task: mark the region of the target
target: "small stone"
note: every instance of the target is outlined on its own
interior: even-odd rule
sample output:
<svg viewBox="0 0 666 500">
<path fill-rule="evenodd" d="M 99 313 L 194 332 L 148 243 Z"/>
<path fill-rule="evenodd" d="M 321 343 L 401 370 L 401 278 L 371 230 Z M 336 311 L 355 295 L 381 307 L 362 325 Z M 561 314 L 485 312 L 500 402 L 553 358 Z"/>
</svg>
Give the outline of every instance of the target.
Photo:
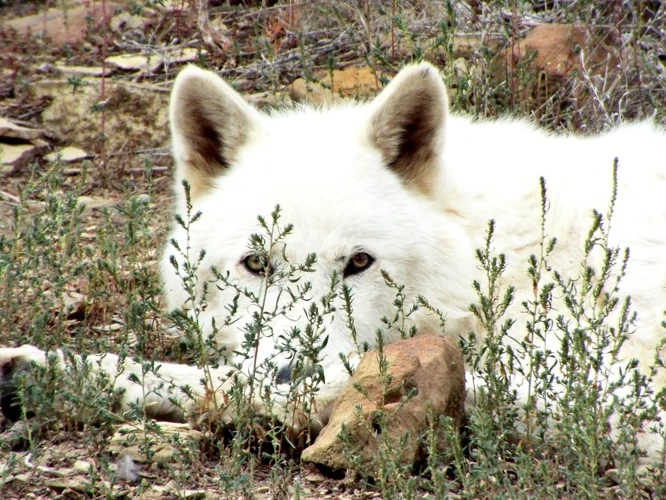
<svg viewBox="0 0 666 500">
<path fill-rule="evenodd" d="M 128 71 L 140 71 L 155 72 L 161 67 L 162 61 L 159 57 L 153 54 L 146 55 L 126 54 L 120 54 L 122 55 L 112 56 L 107 58 L 106 63 L 114 66 L 120 69 Z"/>
<path fill-rule="evenodd" d="M 311 473 L 304 477 L 304 481 L 305 480 L 311 483 L 316 484 L 323 482 L 326 479 L 320 474 L 315 473 Z"/>
<path fill-rule="evenodd" d="M 618 469 L 612 468 L 614 469 L 609 469 L 604 473 L 604 477 L 605 477 L 613 483 L 617 485 L 621 483 L 621 479 L 620 474 Z"/>
<path fill-rule="evenodd" d="M 93 462 L 81 460 L 77 460 L 73 465 L 73 469 L 77 472 L 86 474 L 90 473 L 91 470 L 95 470 L 95 466 Z"/>
<path fill-rule="evenodd" d="M 182 48 L 184 49 L 170 50 L 160 55 L 154 54 L 143 55 L 129 54 L 124 54 L 108 57 L 106 62 L 120 69 L 128 71 L 134 71 L 155 72 L 164 64 L 178 64 L 196 61 L 200 53 L 205 55 L 205 51 L 200 51 L 194 48 Z"/>
<path fill-rule="evenodd" d="M 81 205 L 85 205 L 86 209 L 91 210 L 106 208 L 114 206 L 117 202 L 117 200 L 110 198 L 99 197 L 89 196 L 79 196 L 77 199 L 77 204 Z M 91 228 L 86 228 L 86 230 L 91 230 Z"/>
<path fill-rule="evenodd" d="M 119 324 L 109 324 L 111 325 L 107 325 L 99 327 L 93 327 L 94 330 L 99 332 L 106 333 L 112 333 L 117 331 L 122 330 L 123 326 Z"/>
<path fill-rule="evenodd" d="M 50 479 L 46 481 L 46 485 L 49 487 L 59 491 L 63 491 L 69 489 L 74 491 L 83 493 L 90 492 L 91 486 L 89 482 L 85 478 L 78 476 L 71 478 L 60 478 Z"/>
<path fill-rule="evenodd" d="M 43 73 L 49 73 L 53 71 L 54 70 L 54 66 L 52 64 L 48 63 L 43 63 L 38 66 L 37 70 Z"/>
<path fill-rule="evenodd" d="M 167 52 L 164 56 L 165 63 L 173 64 L 178 63 L 182 63 L 193 62 L 197 60 L 200 54 L 205 54 L 205 52 L 194 48 L 184 48 L 176 50 Z"/>
<path fill-rule="evenodd" d="M 180 498 L 191 500 L 200 500 L 206 498 L 206 492 L 203 490 L 181 489 L 176 482 L 172 480 L 166 486 L 166 491 L 171 493 L 175 495 Z"/>
<path fill-rule="evenodd" d="M 45 155 L 44 159 L 50 162 L 55 162 L 59 160 L 63 163 L 73 163 L 88 158 L 90 155 L 84 151 L 76 147 L 68 146 L 56 152 L 48 153 L 50 154 Z"/>
<path fill-rule="evenodd" d="M 110 27 L 113 32 L 118 33 L 125 30 L 136 29 L 143 29 L 151 23 L 152 21 L 141 16 L 136 16 L 132 15 L 128 12 L 123 12 L 111 18 Z"/>
<path fill-rule="evenodd" d="M 32 144 L 6 144 L 0 143 L 0 173 L 7 174 L 14 174 L 16 173 L 29 163 L 34 160 L 37 154 L 38 148 Z"/>
<path fill-rule="evenodd" d="M 76 292 L 64 292 L 62 299 L 65 312 L 68 319 L 81 315 L 84 311 L 86 303 L 84 295 Z"/>
<path fill-rule="evenodd" d="M 74 66 L 68 66 L 61 63 L 56 63 L 55 68 L 56 69 L 65 75 L 85 77 L 83 76 L 96 77 L 109 76 L 113 73 L 113 69 L 109 67 L 102 68 L 102 67 Z"/>
</svg>

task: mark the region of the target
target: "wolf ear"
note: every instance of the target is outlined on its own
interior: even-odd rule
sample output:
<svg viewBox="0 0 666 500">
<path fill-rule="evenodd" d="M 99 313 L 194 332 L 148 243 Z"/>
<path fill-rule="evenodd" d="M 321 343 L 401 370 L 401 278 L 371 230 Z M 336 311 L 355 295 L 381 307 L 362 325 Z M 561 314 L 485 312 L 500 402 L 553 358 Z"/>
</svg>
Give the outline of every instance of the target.
<svg viewBox="0 0 666 500">
<path fill-rule="evenodd" d="M 427 195 L 432 193 L 433 186 L 442 152 L 444 127 L 448 109 L 448 102 L 446 90 L 437 69 L 428 63 L 423 63 L 404 68 L 373 102 L 369 129 L 371 143 L 380 150 L 387 166 L 394 172 L 408 185 Z"/>
<path fill-rule="evenodd" d="M 234 162 L 238 150 L 248 139 L 252 131 L 258 127 L 261 119 L 259 112 L 244 100 L 241 96 L 214 73 L 200 69 L 194 66 L 190 66 L 180 72 L 174 83 L 170 103 L 170 120 L 174 159 L 176 163 L 178 182 L 185 179 L 190 183 L 193 198 L 204 193 L 212 181 L 226 170 Z"/>
</svg>

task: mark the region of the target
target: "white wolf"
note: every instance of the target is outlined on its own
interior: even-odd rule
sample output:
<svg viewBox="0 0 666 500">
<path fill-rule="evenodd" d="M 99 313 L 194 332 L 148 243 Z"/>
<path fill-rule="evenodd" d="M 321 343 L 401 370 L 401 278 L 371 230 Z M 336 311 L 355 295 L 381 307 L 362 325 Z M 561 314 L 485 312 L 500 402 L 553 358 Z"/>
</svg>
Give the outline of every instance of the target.
<svg viewBox="0 0 666 500">
<path fill-rule="evenodd" d="M 395 291 L 387 287 L 380 271 L 384 269 L 412 300 L 420 293 L 444 314 L 447 334 L 484 333 L 469 306 L 478 299 L 471 285 L 475 279 L 485 287 L 486 277 L 475 258 L 475 249 L 483 247 L 489 218 L 496 221 L 495 249 L 506 254 L 509 263 L 501 283 L 517 285 L 516 298 L 506 314 L 515 319 L 513 338 L 526 337 L 523 301 L 534 301 L 533 284 L 526 271 L 529 256 L 541 254 L 541 175 L 547 180 L 549 210 L 546 217 L 546 233 L 560 240 L 547 259 L 547 267 L 569 277 L 579 276 L 593 208 L 604 212 L 612 195 L 613 160 L 619 157 L 618 194 L 612 221 L 610 245 L 631 249 L 631 259 L 620 291 L 629 296 L 638 315 L 634 330 L 618 356 L 623 363 L 635 357 L 647 373 L 666 334 L 661 325 L 666 296 L 666 132 L 648 122 L 624 125 L 606 134 L 589 138 L 549 134 L 522 120 L 478 121 L 449 114 L 445 87 L 437 70 L 426 63 L 407 67 L 370 103 L 323 110 L 304 107 L 288 112 L 261 114 L 215 74 L 190 66 L 177 77 L 172 94 L 170 112 L 176 170 L 176 212 L 184 216 L 186 209 L 180 181 L 189 181 L 193 211 L 203 214 L 190 228 L 189 241 L 182 227 L 176 226 L 172 236 L 194 259 L 203 248 L 207 252 L 197 271 L 198 285 L 213 278 L 211 266 L 227 273 L 236 287 L 259 295 L 266 272 L 275 272 L 316 253 L 316 271 L 307 275 L 314 299 L 328 293 L 333 270 L 353 289 L 357 341 L 373 345 L 380 318 L 393 316 Z M 155 417 L 174 417 L 173 397 L 191 408 L 194 403 L 177 388 L 187 385 L 204 398 L 203 371 L 193 366 L 166 364 L 147 382 L 154 391 L 141 389 L 127 378 L 138 366 L 127 359 L 115 384 L 125 389 L 124 404 L 144 397 Z M 239 298 L 240 321 L 224 324 L 236 290 L 211 285 L 197 320 L 230 353 L 240 350 L 244 339 L 243 326 L 255 309 L 246 297 Z M 330 341 L 321 354 L 326 381 L 317 396 L 320 419 L 348 379 L 338 354 L 352 355 L 359 349 L 349 333 L 337 298 L 337 309 L 324 324 Z M 294 231 L 263 261 L 248 248 L 248 236 L 259 231 L 256 215 L 269 215 L 278 203 L 282 208 L 282 220 L 294 224 Z M 193 308 L 170 259 L 174 248 L 168 244 L 161 271 L 170 308 Z M 276 335 L 306 322 L 304 311 L 294 309 L 276 318 L 271 326 L 275 336 L 261 340 L 256 353 L 260 362 L 274 355 Z M 45 354 L 35 347 L 0 349 L 0 368 L 5 379 L 24 361 L 43 363 Z M 422 332 L 439 329 L 439 317 L 423 308 L 408 319 Z M 659 459 L 660 436 L 649 432 L 640 441 L 654 461 Z M 116 355 L 89 356 L 112 375 L 118 371 Z M 277 356 L 277 385 L 288 382 L 288 358 Z M 551 308 L 567 316 L 561 292 L 556 291 Z M 666 373 L 662 367 L 653 379 L 656 389 L 666 388 Z M 271 304 L 283 302 L 278 286 L 270 289 L 266 301 Z M 398 331 L 385 331 L 386 343 L 399 339 Z M 174 381 L 174 387 L 161 387 L 161 377 Z M 216 378 L 227 374 L 224 367 L 212 371 Z M 525 388 L 516 380 L 516 390 L 524 396 Z M 176 259 L 183 271 L 182 255 Z"/>
</svg>

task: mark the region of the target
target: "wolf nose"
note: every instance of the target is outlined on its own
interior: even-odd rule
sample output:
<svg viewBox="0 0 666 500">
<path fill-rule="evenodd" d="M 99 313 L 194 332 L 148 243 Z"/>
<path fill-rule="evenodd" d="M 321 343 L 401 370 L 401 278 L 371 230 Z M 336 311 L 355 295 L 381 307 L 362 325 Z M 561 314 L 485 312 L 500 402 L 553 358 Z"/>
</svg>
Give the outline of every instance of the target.
<svg viewBox="0 0 666 500">
<path fill-rule="evenodd" d="M 291 382 L 292 368 L 292 364 L 286 365 L 279 369 L 276 375 L 276 380 L 275 378 L 277 384 L 285 384 Z"/>
<path fill-rule="evenodd" d="M 279 369 L 278 369 L 275 380 L 277 384 L 283 384 L 290 383 L 294 380 L 298 382 L 303 377 L 312 377 L 317 373 L 316 369 L 312 365 L 304 366 L 298 364 L 300 363 L 291 363 L 293 364 L 286 365 Z M 294 368 L 298 371 L 294 375 Z"/>
</svg>

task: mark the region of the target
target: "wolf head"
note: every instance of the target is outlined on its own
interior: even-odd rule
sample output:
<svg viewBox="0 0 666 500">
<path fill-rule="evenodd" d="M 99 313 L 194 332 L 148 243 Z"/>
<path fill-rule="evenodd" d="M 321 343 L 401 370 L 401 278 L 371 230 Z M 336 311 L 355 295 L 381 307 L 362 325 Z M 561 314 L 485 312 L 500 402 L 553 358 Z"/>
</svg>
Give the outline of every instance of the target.
<svg viewBox="0 0 666 500">
<path fill-rule="evenodd" d="M 441 178 L 445 154 L 445 130 L 449 119 L 446 92 L 438 71 L 427 63 L 404 68 L 372 103 L 325 109 L 303 107 L 290 111 L 261 114 L 215 74 L 190 66 L 177 77 L 171 98 L 170 115 L 176 173 L 176 212 L 185 218 L 186 201 L 181 183 L 185 179 L 190 185 L 192 212 L 202 212 L 187 232 L 178 224 L 171 234 L 181 252 L 167 244 L 161 270 L 169 307 L 196 310 L 204 332 L 225 347 L 232 358 L 241 348 L 248 332 L 248 324 L 264 303 L 263 313 L 281 311 L 271 320 L 270 329 L 256 344 L 255 357 L 274 360 L 278 384 L 288 382 L 289 355 L 277 354 L 276 340 L 296 328 L 303 331 L 309 319 L 308 307 L 330 293 L 333 273 L 352 290 L 356 342 L 351 335 L 340 297 L 334 298 L 321 326 L 329 341 L 320 356 L 326 379 L 322 399 L 347 380 L 339 354 L 352 357 L 361 342 L 373 346 L 382 317 L 393 319 L 396 314 L 396 290 L 386 285 L 382 269 L 403 289 L 408 299 L 405 309 L 421 294 L 443 313 L 451 331 L 459 330 L 470 313 L 473 252 L 465 236 L 439 207 L 443 189 Z M 282 207 L 280 225 L 293 224 L 293 231 L 261 257 L 247 245 L 251 234 L 264 232 L 257 223 L 258 214 L 269 220 L 276 205 Z M 210 283 L 204 305 L 194 305 L 183 285 L 184 253 L 194 261 L 203 249 L 207 253 L 194 272 L 200 301 L 204 281 Z M 315 253 L 315 270 L 265 287 L 266 280 Z M 421 310 L 407 318 L 407 328 L 412 324 L 421 331 L 441 331 L 437 315 Z M 306 300 L 290 305 L 291 293 L 305 282 L 311 283 Z M 400 338 L 397 328 L 384 328 L 386 343 Z M 237 314 L 229 321 L 229 306 L 240 293 Z M 214 283 L 213 267 L 226 276 L 226 284 Z M 172 254 L 181 272 L 175 272 Z"/>
</svg>

